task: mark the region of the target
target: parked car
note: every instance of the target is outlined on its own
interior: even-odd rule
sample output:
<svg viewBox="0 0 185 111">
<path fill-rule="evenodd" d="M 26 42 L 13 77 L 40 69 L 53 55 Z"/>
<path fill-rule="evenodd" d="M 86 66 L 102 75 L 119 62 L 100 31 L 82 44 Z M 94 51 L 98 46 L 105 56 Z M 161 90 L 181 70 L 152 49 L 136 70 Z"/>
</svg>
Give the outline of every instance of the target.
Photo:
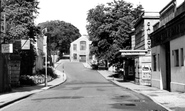
<svg viewBox="0 0 185 111">
<path fill-rule="evenodd" d="M 97 60 L 93 60 L 92 59 L 91 64 L 92 69 L 98 69 L 98 64 Z"/>
</svg>

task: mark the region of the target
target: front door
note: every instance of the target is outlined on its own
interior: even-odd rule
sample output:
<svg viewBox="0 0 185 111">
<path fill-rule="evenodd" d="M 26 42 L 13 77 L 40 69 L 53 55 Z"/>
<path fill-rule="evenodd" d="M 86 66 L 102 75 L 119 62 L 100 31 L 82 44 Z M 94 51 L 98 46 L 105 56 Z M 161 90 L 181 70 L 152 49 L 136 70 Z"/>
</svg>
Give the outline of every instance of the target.
<svg viewBox="0 0 185 111">
<path fill-rule="evenodd" d="M 79 61 L 82 62 L 86 62 L 86 55 L 80 55 L 80 57 Z"/>
<path fill-rule="evenodd" d="M 171 89 L 171 84 L 170 86 L 171 80 L 171 68 L 170 55 L 170 42 L 167 42 L 165 45 L 165 49 L 166 63 L 166 90 L 170 91 Z"/>
</svg>

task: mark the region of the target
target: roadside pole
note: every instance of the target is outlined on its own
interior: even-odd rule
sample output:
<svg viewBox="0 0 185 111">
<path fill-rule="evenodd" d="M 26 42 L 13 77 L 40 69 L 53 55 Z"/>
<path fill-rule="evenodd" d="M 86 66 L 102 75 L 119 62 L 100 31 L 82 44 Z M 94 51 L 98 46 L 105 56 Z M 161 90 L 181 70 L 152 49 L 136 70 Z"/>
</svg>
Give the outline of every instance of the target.
<svg viewBox="0 0 185 111">
<path fill-rule="evenodd" d="M 44 36 L 44 41 L 45 55 L 45 87 L 47 87 L 47 36 Z"/>
</svg>

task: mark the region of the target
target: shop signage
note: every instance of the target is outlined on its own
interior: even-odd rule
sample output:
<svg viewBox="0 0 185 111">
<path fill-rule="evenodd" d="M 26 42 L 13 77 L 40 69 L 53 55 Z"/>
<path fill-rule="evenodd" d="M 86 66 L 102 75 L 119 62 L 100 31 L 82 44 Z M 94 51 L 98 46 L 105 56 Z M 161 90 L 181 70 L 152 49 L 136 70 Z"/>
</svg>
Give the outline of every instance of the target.
<svg viewBox="0 0 185 111">
<path fill-rule="evenodd" d="M 137 55 L 135 56 L 140 55 L 146 55 L 147 51 L 148 50 L 120 50 L 122 56 L 131 55 Z"/>
</svg>

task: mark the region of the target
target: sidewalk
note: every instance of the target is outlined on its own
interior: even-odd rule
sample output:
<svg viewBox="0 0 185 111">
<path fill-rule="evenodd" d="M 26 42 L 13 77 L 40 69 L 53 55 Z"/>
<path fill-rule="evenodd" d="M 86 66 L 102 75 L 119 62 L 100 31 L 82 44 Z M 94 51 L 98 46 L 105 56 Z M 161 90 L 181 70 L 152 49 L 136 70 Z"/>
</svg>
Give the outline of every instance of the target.
<svg viewBox="0 0 185 111">
<path fill-rule="evenodd" d="M 165 90 L 161 90 L 157 88 L 153 87 L 146 86 L 134 84 L 133 82 L 120 82 L 119 83 L 120 79 L 109 77 L 114 74 L 116 73 L 110 71 L 104 70 L 99 70 L 98 72 L 104 77 L 108 80 L 111 81 L 116 84 L 120 86 L 136 92 L 147 96 L 153 100 L 153 101 L 167 109 L 169 111 L 185 111 L 185 93 L 174 92 L 170 92 Z M 89 65 L 85 63 L 84 66 L 88 68 L 90 68 L 90 66 Z"/>
<path fill-rule="evenodd" d="M 58 76 L 59 77 L 47 83 L 47 86 L 49 87 L 45 87 L 45 84 L 40 84 L 36 86 L 21 87 L 19 88 L 12 89 L 12 92 L 8 93 L 0 94 L 0 109 L 5 106 L 17 101 L 27 97 L 33 94 L 46 90 L 61 84 L 66 81 L 67 77 L 66 77 L 65 73 L 63 73 L 60 71 L 56 69 L 59 64 L 60 66 L 61 62 L 62 61 L 60 61 L 56 63 L 55 66 L 55 72 Z"/>
</svg>

